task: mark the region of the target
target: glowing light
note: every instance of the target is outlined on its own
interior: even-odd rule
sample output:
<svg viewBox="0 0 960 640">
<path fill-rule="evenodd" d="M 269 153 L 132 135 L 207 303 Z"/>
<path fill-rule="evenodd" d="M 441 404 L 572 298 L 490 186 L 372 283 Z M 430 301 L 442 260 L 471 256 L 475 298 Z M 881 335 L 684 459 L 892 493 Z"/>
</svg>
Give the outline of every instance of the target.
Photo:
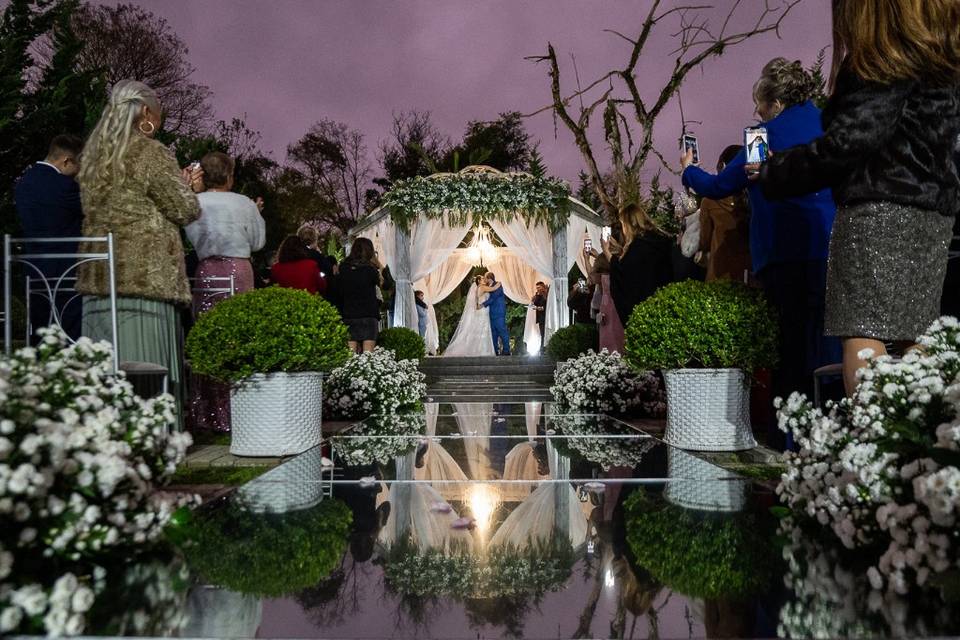
<svg viewBox="0 0 960 640">
<path fill-rule="evenodd" d="M 482 266 L 491 264 L 497 261 L 499 257 L 499 249 L 491 243 L 489 229 L 483 225 L 479 225 L 474 231 L 473 239 L 470 245 L 467 249 L 466 255 L 469 262 L 473 264 Z"/>
<path fill-rule="evenodd" d="M 468 490 L 466 501 L 475 520 L 477 528 L 481 532 L 489 530 L 492 523 L 493 515 L 499 505 L 500 499 L 499 493 L 493 486 L 486 484 L 479 483 L 471 486 Z"/>
<path fill-rule="evenodd" d="M 541 341 L 541 337 L 538 329 L 535 328 L 530 337 L 530 340 L 526 343 L 529 355 L 534 356 L 539 355 L 542 346 Z"/>
<path fill-rule="evenodd" d="M 611 569 L 607 569 L 605 573 L 604 580 L 605 587 L 609 588 L 613 588 L 615 585 L 615 579 Z"/>
</svg>

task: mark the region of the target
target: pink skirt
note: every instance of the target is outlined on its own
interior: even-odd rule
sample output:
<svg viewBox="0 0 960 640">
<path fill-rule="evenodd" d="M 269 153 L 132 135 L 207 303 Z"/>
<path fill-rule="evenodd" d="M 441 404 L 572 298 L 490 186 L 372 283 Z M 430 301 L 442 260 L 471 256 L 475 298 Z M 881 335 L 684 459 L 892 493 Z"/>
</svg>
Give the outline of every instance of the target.
<svg viewBox="0 0 960 640">
<path fill-rule="evenodd" d="M 250 260 L 239 258 L 211 257 L 201 261 L 198 266 L 194 283 L 193 312 L 195 317 L 209 310 L 218 302 L 231 296 L 229 291 L 216 291 L 220 289 L 229 289 L 230 283 L 227 278 L 233 276 L 234 293 L 237 294 L 252 290 L 254 286 L 254 276 Z M 230 386 L 201 375 L 191 375 L 189 387 L 189 415 L 191 428 L 195 429 L 230 432 Z"/>
<path fill-rule="evenodd" d="M 610 293 L 610 275 L 602 275 L 602 293 L 600 309 L 602 320 L 599 324 L 599 346 L 601 350 L 606 349 L 611 352 L 623 353 L 625 341 L 624 328 L 621 322 Z"/>
</svg>

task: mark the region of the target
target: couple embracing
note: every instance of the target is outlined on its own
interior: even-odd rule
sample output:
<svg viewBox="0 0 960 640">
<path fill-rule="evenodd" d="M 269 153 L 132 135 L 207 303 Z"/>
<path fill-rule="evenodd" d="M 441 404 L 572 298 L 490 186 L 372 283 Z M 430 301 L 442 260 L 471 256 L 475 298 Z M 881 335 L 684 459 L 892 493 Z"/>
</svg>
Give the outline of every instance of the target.
<svg viewBox="0 0 960 640">
<path fill-rule="evenodd" d="M 444 352 L 444 356 L 479 356 L 510 355 L 509 335 L 506 323 L 506 299 L 502 284 L 498 282 L 491 271 L 482 276 L 477 276 L 471 285 L 459 325 L 447 348 Z"/>
</svg>

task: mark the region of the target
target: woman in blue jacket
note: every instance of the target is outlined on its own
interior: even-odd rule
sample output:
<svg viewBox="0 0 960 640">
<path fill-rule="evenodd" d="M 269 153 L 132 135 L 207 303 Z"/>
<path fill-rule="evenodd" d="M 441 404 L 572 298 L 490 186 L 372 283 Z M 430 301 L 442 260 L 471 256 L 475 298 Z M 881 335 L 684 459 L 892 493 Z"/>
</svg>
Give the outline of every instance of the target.
<svg viewBox="0 0 960 640">
<path fill-rule="evenodd" d="M 717 175 L 712 175 L 693 165 L 691 154 L 684 156 L 683 184 L 705 198 L 720 199 L 748 190 L 751 205 L 750 244 L 753 271 L 778 314 L 780 325 L 780 364 L 773 381 L 774 394 L 786 398 L 792 391 L 812 392 L 812 373 L 817 367 L 840 360 L 840 342 L 823 338 L 823 325 L 826 269 L 829 241 L 835 208 L 830 190 L 825 189 L 798 197 L 775 201 L 766 198 L 758 185 L 749 180 L 744 168 L 746 157 L 743 150 Z M 753 91 L 757 112 L 768 133 L 769 148 L 774 153 L 809 142 L 822 134 L 820 111 L 810 100 L 816 85 L 801 63 L 775 58 L 765 65 Z"/>
</svg>

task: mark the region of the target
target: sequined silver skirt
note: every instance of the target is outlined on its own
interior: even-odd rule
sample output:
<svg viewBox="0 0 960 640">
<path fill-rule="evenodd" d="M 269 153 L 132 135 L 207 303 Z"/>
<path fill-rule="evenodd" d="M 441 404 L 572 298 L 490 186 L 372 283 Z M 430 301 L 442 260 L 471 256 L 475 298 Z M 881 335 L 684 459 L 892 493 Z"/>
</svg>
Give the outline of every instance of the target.
<svg viewBox="0 0 960 640">
<path fill-rule="evenodd" d="M 953 223 L 953 219 L 934 212 L 886 202 L 873 202 L 838 208 L 831 235 L 826 290 L 825 333 L 832 336 L 872 338 L 887 341 L 913 341 L 938 317 Z"/>
</svg>

